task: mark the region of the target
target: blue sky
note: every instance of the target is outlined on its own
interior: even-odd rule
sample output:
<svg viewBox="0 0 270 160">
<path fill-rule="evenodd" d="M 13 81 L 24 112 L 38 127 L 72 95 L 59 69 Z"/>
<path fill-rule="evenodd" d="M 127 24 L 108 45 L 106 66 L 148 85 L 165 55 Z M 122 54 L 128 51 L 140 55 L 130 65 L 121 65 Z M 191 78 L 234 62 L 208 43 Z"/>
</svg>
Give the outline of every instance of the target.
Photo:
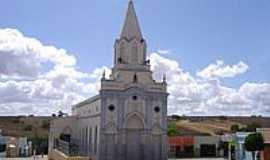
<svg viewBox="0 0 270 160">
<path fill-rule="evenodd" d="M 170 50 L 169 54 L 164 55 L 165 58 L 173 59 L 179 63 L 182 69 L 195 75 L 197 71 L 201 70 L 210 64 L 220 60 L 229 65 L 232 65 L 242 61 L 249 66 L 249 70 L 245 73 L 233 78 L 225 78 L 221 80 L 221 83 L 229 87 L 238 89 L 244 82 L 265 83 L 270 82 L 270 47 L 269 43 L 270 35 L 270 0 L 264 0 L 166 0 L 134 0 L 136 10 L 144 36 L 147 41 L 149 54 L 158 50 Z M 119 34 L 122 27 L 128 1 L 126 0 L 81 0 L 77 1 L 55 0 L 38 1 L 34 0 L 2 0 L 0 12 L 0 28 L 13 28 L 18 30 L 28 37 L 34 37 L 40 41 L 45 45 L 52 45 L 58 48 L 63 48 L 75 55 L 77 62 L 76 68 L 84 72 L 88 72 L 102 66 L 109 66 L 112 64 L 113 44 Z"/>
<path fill-rule="evenodd" d="M 204 67 L 218 59 L 222 59 L 227 63 L 232 64 L 242 60 L 250 66 L 250 70 L 245 74 L 233 80 L 227 79 L 225 83 L 232 86 L 237 87 L 246 80 L 264 82 L 269 82 L 270 78 L 270 52 L 269 38 L 270 36 L 270 0 L 264 0 L 257 1 L 253 0 L 228 0 L 224 1 L 208 0 L 172 0 L 168 1 L 154 0 L 145 1 L 141 0 L 136 0 L 135 5 L 140 24 L 148 43 L 148 53 L 160 49 L 171 50 L 171 54 L 167 56 L 180 61 L 182 67 L 191 72 L 195 72 L 199 69 Z M 114 39 L 119 35 L 123 22 L 127 5 L 127 1 L 123 0 L 84 0 L 76 1 L 52 0 L 40 1 L 30 0 L 26 1 L 16 0 L 1 1 L 0 20 L 0 27 L 3 28 L 9 27 L 18 29 L 28 36 L 36 37 L 44 43 L 67 49 L 70 52 L 74 53 L 77 58 L 80 69 L 87 71 L 102 65 L 111 64 L 112 50 Z"/>
</svg>

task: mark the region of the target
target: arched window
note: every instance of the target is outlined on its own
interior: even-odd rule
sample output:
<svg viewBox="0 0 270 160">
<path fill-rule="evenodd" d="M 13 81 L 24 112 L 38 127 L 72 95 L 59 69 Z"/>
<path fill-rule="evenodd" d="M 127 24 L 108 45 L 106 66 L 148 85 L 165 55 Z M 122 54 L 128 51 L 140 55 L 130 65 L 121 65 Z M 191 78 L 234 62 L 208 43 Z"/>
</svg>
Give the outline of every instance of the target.
<svg viewBox="0 0 270 160">
<path fill-rule="evenodd" d="M 137 74 L 135 73 L 133 77 L 133 83 L 137 83 L 138 81 Z"/>
<path fill-rule="evenodd" d="M 135 41 L 132 45 L 132 50 L 131 55 L 132 53 L 131 57 L 131 61 L 133 64 L 137 64 L 138 62 L 138 55 L 139 57 L 138 52 L 138 47 L 136 42 Z"/>
<path fill-rule="evenodd" d="M 120 45 L 120 50 L 118 60 L 119 63 L 123 63 L 125 59 L 125 54 L 127 54 L 126 51 L 126 46 L 124 42 L 123 41 Z"/>
<path fill-rule="evenodd" d="M 118 63 L 121 64 L 122 62 L 122 58 L 120 56 L 118 59 Z"/>
</svg>

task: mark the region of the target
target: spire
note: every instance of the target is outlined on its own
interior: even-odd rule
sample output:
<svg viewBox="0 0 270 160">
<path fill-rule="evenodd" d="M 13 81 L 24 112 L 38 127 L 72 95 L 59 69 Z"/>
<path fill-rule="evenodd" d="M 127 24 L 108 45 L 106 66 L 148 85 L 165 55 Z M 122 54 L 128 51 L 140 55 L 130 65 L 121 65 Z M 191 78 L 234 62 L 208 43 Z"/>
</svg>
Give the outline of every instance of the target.
<svg viewBox="0 0 270 160">
<path fill-rule="evenodd" d="M 139 24 L 135 11 L 134 7 L 133 2 L 134 1 L 130 0 L 129 3 L 127 12 L 125 20 L 123 30 L 122 28 L 121 38 L 125 38 L 130 39 L 134 38 L 141 39 L 143 38 L 142 35 L 139 25 Z"/>
</svg>

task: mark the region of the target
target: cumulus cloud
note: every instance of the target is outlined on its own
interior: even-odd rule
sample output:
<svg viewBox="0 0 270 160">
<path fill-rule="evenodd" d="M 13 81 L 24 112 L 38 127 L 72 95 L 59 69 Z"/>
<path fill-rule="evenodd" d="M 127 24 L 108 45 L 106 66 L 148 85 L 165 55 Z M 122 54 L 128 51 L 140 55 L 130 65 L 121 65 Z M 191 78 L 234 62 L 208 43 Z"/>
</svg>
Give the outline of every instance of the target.
<svg viewBox="0 0 270 160">
<path fill-rule="evenodd" d="M 158 48 L 157 53 L 166 55 L 172 52 L 170 51 L 172 50 L 164 49 L 159 49 Z"/>
<path fill-rule="evenodd" d="M 241 85 L 239 89 L 227 87 L 219 81 L 220 78 L 233 77 L 239 74 L 241 74 L 247 71 L 248 67 L 245 63 L 240 61 L 238 64 L 230 66 L 221 61 L 217 61 L 217 64 L 211 64 L 200 72 L 199 73 L 200 76 L 192 76 L 189 72 L 185 72 L 177 61 L 162 56 L 157 53 L 152 53 L 150 57 L 155 79 L 161 79 L 162 74 L 166 73 L 167 75 L 169 98 L 169 114 L 205 115 L 250 115 L 255 114 L 270 115 L 270 84 L 266 83 L 253 83 L 247 82 Z"/>
<path fill-rule="evenodd" d="M 107 77 L 111 74 L 109 67 L 103 66 L 89 72 L 83 72 L 77 69 L 76 58 L 65 50 L 52 46 L 45 45 L 37 39 L 25 36 L 19 31 L 15 29 L 0 29 L 0 115 L 9 115 L 28 114 L 47 115 L 62 110 L 69 113 L 71 104 L 77 103 L 98 93 L 100 86 L 100 78 L 105 70 Z M 215 63 L 210 65 L 193 75 L 183 69 L 178 61 L 164 57 L 163 53 L 159 52 L 150 54 L 152 74 L 156 80 L 162 80 L 163 74 L 167 75 L 169 98 L 169 113 L 185 114 L 190 115 L 248 115 L 255 114 L 270 115 L 270 83 L 263 83 L 247 82 L 243 84 L 238 88 L 233 88 L 225 86 L 220 79 L 234 76 L 245 73 L 249 67 L 243 62 L 231 65 L 226 64 L 220 60 Z M 47 67 L 49 63 L 51 67 Z"/>
<path fill-rule="evenodd" d="M 78 102 L 97 93 L 99 88 L 97 80 L 99 74 L 95 71 L 87 73 L 76 70 L 76 58 L 65 50 L 56 47 L 43 44 L 37 39 L 25 36 L 19 31 L 15 29 L 0 29 L 0 101 L 1 115 L 28 114 L 32 113 L 37 114 L 46 115 L 62 110 L 66 112 L 70 112 L 70 105 Z M 51 69 L 48 65 L 52 66 Z"/>
<path fill-rule="evenodd" d="M 240 74 L 241 74 L 245 73 L 248 69 L 249 68 L 248 65 L 241 61 L 237 64 L 233 65 L 225 65 L 223 61 L 221 60 L 217 60 L 215 64 L 211 64 L 202 70 L 198 72 L 197 71 L 197 75 L 203 78 L 209 79 L 218 78 L 234 77 Z"/>
<path fill-rule="evenodd" d="M 0 57 L 1 61 L 0 66 L 0 76 L 23 76 L 32 77 L 37 76 L 40 72 L 41 67 L 42 63 L 53 63 L 54 65 L 65 66 L 71 66 L 75 65 L 76 61 L 75 57 L 72 55 L 67 53 L 66 50 L 62 49 L 55 48 L 54 46 L 45 45 L 36 39 L 24 36 L 21 32 L 15 29 L 0 29 Z"/>
</svg>

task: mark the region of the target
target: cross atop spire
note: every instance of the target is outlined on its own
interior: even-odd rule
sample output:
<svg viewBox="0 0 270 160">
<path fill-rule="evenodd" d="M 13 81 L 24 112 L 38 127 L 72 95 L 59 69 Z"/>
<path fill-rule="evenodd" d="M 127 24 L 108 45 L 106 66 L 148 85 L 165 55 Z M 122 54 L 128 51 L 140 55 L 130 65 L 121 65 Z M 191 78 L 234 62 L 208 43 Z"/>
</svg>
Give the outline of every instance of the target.
<svg viewBox="0 0 270 160">
<path fill-rule="evenodd" d="M 134 1 L 130 0 L 129 3 L 127 12 L 125 20 L 123 30 L 122 28 L 121 38 L 125 38 L 130 39 L 134 38 L 141 39 L 143 38 L 142 35 L 139 24 L 134 7 L 133 2 Z"/>
</svg>

